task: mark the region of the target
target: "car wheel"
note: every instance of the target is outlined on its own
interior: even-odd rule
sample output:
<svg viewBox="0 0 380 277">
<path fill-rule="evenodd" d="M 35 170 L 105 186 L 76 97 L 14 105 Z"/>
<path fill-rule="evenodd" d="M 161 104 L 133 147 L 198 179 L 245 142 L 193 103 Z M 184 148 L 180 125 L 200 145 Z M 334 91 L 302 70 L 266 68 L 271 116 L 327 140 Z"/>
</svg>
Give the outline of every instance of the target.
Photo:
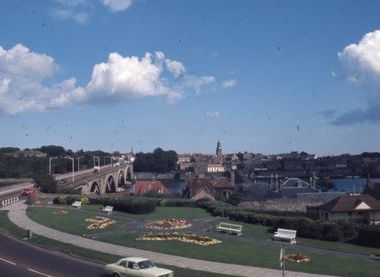
<svg viewBox="0 0 380 277">
<path fill-rule="evenodd" d="M 121 276 L 117 273 L 114 273 L 113 272 L 112 277 L 119 277 Z"/>
</svg>

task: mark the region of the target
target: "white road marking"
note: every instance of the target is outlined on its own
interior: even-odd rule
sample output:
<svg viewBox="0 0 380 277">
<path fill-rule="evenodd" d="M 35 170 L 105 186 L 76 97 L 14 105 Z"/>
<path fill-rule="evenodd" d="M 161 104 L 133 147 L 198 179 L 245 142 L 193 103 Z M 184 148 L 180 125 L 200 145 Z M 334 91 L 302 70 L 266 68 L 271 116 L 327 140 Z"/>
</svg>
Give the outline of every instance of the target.
<svg viewBox="0 0 380 277">
<path fill-rule="evenodd" d="M 53 277 L 51 275 L 45 274 L 43 273 L 30 268 L 27 269 L 27 270 L 34 273 L 38 274 L 42 276 L 49 277 Z"/>
<path fill-rule="evenodd" d="M 13 262 L 2 258 L 0 258 L 0 260 L 10 264 L 14 266 L 17 264 Z"/>
</svg>

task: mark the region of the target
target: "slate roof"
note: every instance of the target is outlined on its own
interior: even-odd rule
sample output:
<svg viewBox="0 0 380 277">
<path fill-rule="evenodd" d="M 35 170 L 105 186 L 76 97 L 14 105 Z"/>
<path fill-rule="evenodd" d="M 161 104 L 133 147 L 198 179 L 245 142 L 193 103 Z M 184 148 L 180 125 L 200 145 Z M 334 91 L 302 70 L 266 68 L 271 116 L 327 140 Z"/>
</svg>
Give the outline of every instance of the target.
<svg viewBox="0 0 380 277">
<path fill-rule="evenodd" d="M 348 212 L 359 211 L 355 209 L 359 204 L 363 203 L 363 202 L 369 206 L 371 211 L 380 211 L 380 201 L 369 195 L 364 194 L 358 195 L 348 195 L 348 194 L 339 197 L 319 207 L 322 209 L 331 212 Z"/>
</svg>

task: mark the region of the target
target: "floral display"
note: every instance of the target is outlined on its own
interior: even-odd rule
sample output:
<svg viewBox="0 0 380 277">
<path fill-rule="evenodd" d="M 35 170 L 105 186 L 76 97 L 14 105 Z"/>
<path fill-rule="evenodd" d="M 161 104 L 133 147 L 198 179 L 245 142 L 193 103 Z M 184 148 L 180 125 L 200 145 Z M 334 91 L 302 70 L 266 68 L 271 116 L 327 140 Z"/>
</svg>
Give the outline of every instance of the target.
<svg viewBox="0 0 380 277">
<path fill-rule="evenodd" d="M 218 240 L 210 237 L 197 235 L 198 234 L 182 233 L 173 232 L 171 233 L 153 233 L 149 232 L 151 233 L 144 233 L 137 238 L 136 240 L 177 240 L 189 243 L 192 243 L 200 245 L 212 245 L 217 244 L 222 242 Z"/>
<path fill-rule="evenodd" d="M 56 209 L 55 211 L 54 209 L 52 213 L 55 215 L 63 215 L 69 213 L 65 210 L 61 209 Z"/>
<path fill-rule="evenodd" d="M 288 261 L 299 262 L 306 262 L 310 261 L 310 258 L 306 256 L 302 255 L 301 255 L 298 253 L 294 254 L 289 254 L 284 256 L 284 259 Z"/>
<path fill-rule="evenodd" d="M 85 219 L 85 221 L 90 223 L 91 224 L 87 226 L 87 229 L 103 229 L 107 227 L 109 225 L 116 223 L 116 221 L 110 219 L 105 217 L 97 216 L 94 218 L 89 218 Z"/>
<path fill-rule="evenodd" d="M 184 219 L 176 219 L 172 218 L 174 219 L 160 220 L 156 220 L 145 224 L 146 227 L 154 229 L 182 229 L 190 227 L 191 225 L 189 222 Z"/>
</svg>

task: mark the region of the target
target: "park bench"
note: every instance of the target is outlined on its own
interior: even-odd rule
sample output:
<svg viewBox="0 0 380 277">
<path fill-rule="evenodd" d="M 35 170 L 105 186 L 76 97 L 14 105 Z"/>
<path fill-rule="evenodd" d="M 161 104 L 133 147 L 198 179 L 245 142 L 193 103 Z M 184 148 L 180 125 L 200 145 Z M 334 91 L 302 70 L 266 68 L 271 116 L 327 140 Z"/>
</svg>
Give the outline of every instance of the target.
<svg viewBox="0 0 380 277">
<path fill-rule="evenodd" d="M 105 206 L 102 208 L 102 212 L 104 212 L 108 214 L 111 214 L 113 210 L 113 206 Z"/>
<path fill-rule="evenodd" d="M 226 223 L 224 222 L 220 222 L 218 226 L 217 225 L 217 230 L 221 232 L 224 232 L 232 234 L 241 235 L 242 235 L 242 225 Z"/>
<path fill-rule="evenodd" d="M 73 207 L 79 209 L 81 206 L 81 201 L 74 201 L 72 204 Z"/>
<path fill-rule="evenodd" d="M 296 243 L 296 239 L 295 241 L 297 231 L 296 230 L 282 229 L 278 228 L 277 230 L 278 231 L 274 233 L 273 238 L 274 240 L 278 240 L 287 241 L 291 243 Z"/>
</svg>

